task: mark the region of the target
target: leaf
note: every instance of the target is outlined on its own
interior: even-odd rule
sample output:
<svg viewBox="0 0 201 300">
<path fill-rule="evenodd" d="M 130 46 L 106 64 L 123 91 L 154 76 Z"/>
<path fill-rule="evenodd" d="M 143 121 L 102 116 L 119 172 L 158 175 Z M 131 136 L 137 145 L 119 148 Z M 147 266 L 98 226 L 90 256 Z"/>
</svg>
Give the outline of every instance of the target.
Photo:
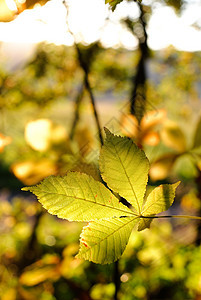
<svg viewBox="0 0 201 300">
<path fill-rule="evenodd" d="M 193 147 L 193 148 L 197 148 L 201 146 L 201 116 L 197 124 L 197 126 L 195 132 Z"/>
<path fill-rule="evenodd" d="M 146 188 L 148 178 L 149 162 L 144 152 L 137 147 L 133 141 L 126 137 L 122 137 L 113 135 L 108 129 L 105 129 L 106 133 L 106 139 L 101 151 L 100 158 L 99 162 L 101 175 L 103 179 L 111 189 L 127 200 L 135 209 L 140 216 L 141 213 L 141 208 Z"/>
<path fill-rule="evenodd" d="M 118 260 L 124 251 L 129 239 L 131 233 L 134 226 L 135 226 L 139 219 L 138 217 L 127 217 L 123 218 L 115 218 L 104 220 L 97 221 L 90 223 L 85 227 L 83 229 L 81 236 L 80 245 L 80 249 L 77 257 L 97 263 L 104 264 L 108 264 Z"/>
<path fill-rule="evenodd" d="M 167 121 L 164 127 L 161 132 L 161 137 L 165 145 L 173 149 L 174 149 L 180 153 L 184 152 L 186 149 L 186 140 L 183 132 L 181 129 L 175 122 L 171 121 Z"/>
<path fill-rule="evenodd" d="M 124 0 L 105 0 L 105 4 L 109 3 L 110 7 L 111 7 L 112 11 L 114 11 L 117 5 L 118 4 L 122 2 Z"/>
<path fill-rule="evenodd" d="M 35 160 L 37 159 L 32 160 L 28 160 L 14 163 L 11 167 L 11 169 L 15 176 L 21 181 L 25 184 L 29 185 L 33 184 L 37 184 L 38 182 L 46 177 L 56 173 L 57 171 L 56 165 L 50 159 L 42 158 L 42 159 Z"/>
<path fill-rule="evenodd" d="M 60 262 L 59 258 L 55 255 L 49 256 L 51 255 L 47 255 L 47 257 L 38 261 L 35 263 L 27 267 L 20 277 L 20 283 L 23 285 L 29 286 L 33 286 L 50 279 L 50 277 L 52 281 L 57 280 L 60 276 Z"/>
<path fill-rule="evenodd" d="M 12 140 L 11 137 L 7 136 L 4 136 L 4 135 L 0 133 L 0 152 L 3 152 L 5 146 L 9 145 L 10 144 Z"/>
<path fill-rule="evenodd" d="M 106 139 L 100 155 L 100 169 L 102 177 L 108 185 L 113 191 L 118 193 L 133 205 L 135 211 L 132 210 L 120 203 L 113 193 L 102 184 L 89 175 L 76 172 L 69 172 L 65 177 L 55 176 L 51 176 L 47 178 L 38 185 L 29 187 L 22 188 L 26 191 L 30 191 L 36 195 L 44 207 L 50 213 L 71 221 L 89 221 L 89 224 L 83 228 L 80 241 L 80 249 L 77 257 L 82 258 L 96 263 L 107 264 L 114 262 L 122 255 L 128 242 L 132 229 L 138 225 L 138 230 L 142 230 L 149 227 L 156 214 L 168 209 L 173 202 L 176 188 L 180 182 L 170 185 L 162 185 L 151 191 L 146 199 L 144 199 L 148 177 L 149 163 L 144 152 L 137 147 L 133 141 L 126 137 L 115 136 L 106 128 Z M 28 282 L 32 273 L 28 273 Z M 40 279 L 40 272 L 35 274 Z"/>
<path fill-rule="evenodd" d="M 146 217 L 151 217 L 156 215 L 157 214 L 167 210 L 172 204 L 174 200 L 175 195 L 175 191 L 180 182 L 178 182 L 174 184 L 167 184 L 161 185 L 157 187 L 148 195 L 147 199 L 144 204 L 142 210 L 142 216 Z M 140 221 L 138 228 L 139 231 L 149 227 L 151 223 L 152 219 L 143 219 L 143 217 Z"/>
<path fill-rule="evenodd" d="M 178 154 L 172 153 L 168 154 L 166 154 L 162 156 L 154 162 L 151 164 L 151 168 L 150 169 L 149 174 L 152 180 L 161 180 L 166 178 L 169 176 L 172 169 L 177 158 L 178 158 Z"/>
<path fill-rule="evenodd" d="M 109 3 L 109 4 L 111 8 L 113 12 L 114 11 L 117 5 L 118 4 L 122 2 L 124 0 L 105 0 L 105 4 Z M 142 0 L 135 0 L 133 0 L 138 2 L 141 3 Z"/>
<path fill-rule="evenodd" d="M 119 202 L 119 200 L 100 182 L 94 180 L 91 176 L 75 172 L 69 172 L 65 177 L 51 176 L 47 178 L 38 185 L 36 186 L 22 188 L 25 191 L 30 191 L 36 195 L 39 201 L 48 212 L 59 217 L 72 221 L 88 221 L 108 218 L 110 217 L 131 216 L 135 215 L 131 210 Z"/>
</svg>

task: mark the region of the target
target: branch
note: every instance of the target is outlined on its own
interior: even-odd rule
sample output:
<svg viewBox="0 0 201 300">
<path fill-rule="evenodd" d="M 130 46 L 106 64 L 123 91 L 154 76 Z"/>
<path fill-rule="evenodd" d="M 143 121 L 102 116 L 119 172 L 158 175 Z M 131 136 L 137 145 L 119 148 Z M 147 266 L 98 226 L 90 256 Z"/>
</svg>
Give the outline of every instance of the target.
<svg viewBox="0 0 201 300">
<path fill-rule="evenodd" d="M 68 30 L 73 37 L 74 39 L 74 43 L 78 58 L 79 62 L 81 67 L 84 72 L 84 81 L 85 87 L 87 91 L 89 94 L 91 102 L 93 108 L 93 112 L 95 119 L 98 131 L 99 139 L 101 145 L 103 145 L 103 138 L 100 123 L 99 118 L 96 107 L 94 94 L 93 93 L 92 88 L 90 84 L 89 77 L 89 63 L 87 64 L 84 59 L 80 49 L 77 43 L 76 43 L 74 35 L 72 31 L 70 30 L 68 22 L 68 10 L 69 12 L 68 6 L 65 0 L 63 2 L 67 12 L 67 16 L 66 21 L 68 28 Z"/>
<path fill-rule="evenodd" d="M 131 92 L 130 107 L 130 114 L 135 115 L 138 120 L 139 124 L 144 114 L 146 101 L 146 82 L 147 78 L 146 69 L 146 60 L 148 56 L 147 36 L 146 29 L 145 30 L 146 25 L 144 19 L 144 17 L 145 13 L 143 9 L 143 5 L 139 4 L 139 7 L 141 12 L 140 19 L 139 19 L 143 29 L 143 37 L 138 37 L 139 43 L 139 47 L 141 54 L 139 62 L 137 66 L 137 69 L 135 77 L 133 83 L 133 88 Z"/>
<path fill-rule="evenodd" d="M 84 82 L 83 82 L 80 88 L 76 98 L 75 101 L 75 110 L 74 117 L 71 128 L 69 136 L 71 140 L 73 139 L 75 132 L 77 122 L 78 123 L 80 116 L 79 114 L 80 106 L 83 96 L 84 92 L 84 86 L 85 88 Z"/>
</svg>

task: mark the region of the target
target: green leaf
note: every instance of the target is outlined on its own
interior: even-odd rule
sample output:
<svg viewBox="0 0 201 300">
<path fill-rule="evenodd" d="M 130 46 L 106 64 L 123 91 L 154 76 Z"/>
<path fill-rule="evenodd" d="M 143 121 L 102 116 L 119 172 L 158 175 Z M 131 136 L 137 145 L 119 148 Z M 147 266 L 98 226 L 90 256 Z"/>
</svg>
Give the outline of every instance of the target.
<svg viewBox="0 0 201 300">
<path fill-rule="evenodd" d="M 114 218 L 110 219 L 91 222 L 85 227 L 83 229 L 81 236 L 80 245 L 80 249 L 77 257 L 97 263 L 104 264 L 108 264 L 113 262 L 120 258 L 125 249 L 129 239 L 131 233 L 134 226 L 135 226 L 139 219 L 138 217 L 127 217 L 123 218 Z"/>
<path fill-rule="evenodd" d="M 91 176 L 75 172 L 69 172 L 66 176 L 62 177 L 56 176 L 51 176 L 47 178 L 38 185 L 30 187 L 23 188 L 24 191 L 30 191 L 36 195 L 39 201 L 48 212 L 59 217 L 72 221 L 88 221 L 108 218 L 110 217 L 131 216 L 135 215 L 131 210 L 119 202 L 119 200 L 100 182 L 94 180 Z"/>
<path fill-rule="evenodd" d="M 76 172 L 69 172 L 65 177 L 55 176 L 51 176 L 47 178 L 39 184 L 35 186 L 22 188 L 25 191 L 30 191 L 36 195 L 44 207 L 50 213 L 71 221 L 85 221 L 90 222 L 83 230 L 81 236 L 78 257 L 97 263 L 105 264 L 114 262 L 122 255 L 128 242 L 132 229 L 138 225 L 138 230 L 142 230 L 149 227 L 155 215 L 168 209 L 171 205 L 174 199 L 176 187 L 178 186 L 179 182 L 172 185 L 162 185 L 151 191 L 146 199 L 144 199 L 148 177 L 149 163 L 144 152 L 137 147 L 133 141 L 128 138 L 113 135 L 109 130 L 105 129 L 106 133 L 106 139 L 105 144 L 102 148 L 100 158 L 100 167 L 101 175 L 110 188 L 131 203 L 135 210 L 134 211 L 125 206 L 116 198 L 114 194 L 101 183 L 89 175 Z"/>
<path fill-rule="evenodd" d="M 143 151 L 138 148 L 134 142 L 130 139 L 126 137 L 122 137 L 113 135 L 108 129 L 105 129 L 106 133 L 106 139 L 101 151 L 100 158 L 99 162 L 100 166 L 101 175 L 103 179 L 111 189 L 127 200 L 135 209 L 140 216 L 141 213 L 141 209 L 148 179 L 149 162 Z"/>
<path fill-rule="evenodd" d="M 174 200 L 175 195 L 175 191 L 180 182 L 178 182 L 174 184 L 167 184 L 161 185 L 157 187 L 148 195 L 147 199 L 144 204 L 142 210 L 142 216 L 147 217 L 152 217 L 159 213 L 160 213 L 167 210 L 172 204 Z M 153 219 L 143 218 L 140 221 L 138 228 L 139 231 L 150 227 L 150 225 Z"/>
</svg>

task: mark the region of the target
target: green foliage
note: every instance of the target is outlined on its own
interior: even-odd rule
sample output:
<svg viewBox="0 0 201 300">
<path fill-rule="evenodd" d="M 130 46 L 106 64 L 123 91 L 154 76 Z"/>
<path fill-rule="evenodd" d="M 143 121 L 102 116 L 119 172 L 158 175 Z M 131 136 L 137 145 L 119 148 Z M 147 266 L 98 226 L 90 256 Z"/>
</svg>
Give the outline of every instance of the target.
<svg viewBox="0 0 201 300">
<path fill-rule="evenodd" d="M 43 182 L 36 186 L 23 188 L 24 191 L 30 191 L 36 195 L 42 204 L 51 214 L 56 214 L 59 218 L 64 218 L 70 221 L 89 221 L 88 225 L 84 227 L 81 236 L 78 257 L 97 263 L 104 264 L 115 262 L 121 256 L 124 251 L 133 228 L 138 226 L 139 231 L 149 227 L 152 219 L 155 215 L 168 209 L 173 202 L 175 194 L 175 190 L 179 183 L 172 185 L 162 185 L 153 190 L 149 195 L 147 199 L 144 199 L 148 177 L 149 163 L 144 152 L 135 145 L 133 141 L 128 138 L 114 135 L 106 128 L 106 140 L 100 155 L 100 171 L 103 179 L 113 191 L 118 193 L 130 203 L 132 207 L 128 208 L 124 205 L 101 183 L 96 181 L 91 177 L 85 174 L 75 173 L 69 172 L 65 177 L 52 177 L 46 178 Z"/>
<path fill-rule="evenodd" d="M 41 205 L 29 198 L 13 197 L 9 195 L 9 199 L 1 194 L 0 209 L 0 219 L 1 223 L 0 236 L 0 290 L 2 299 L 8 300 L 21 299 L 40 299 L 49 300 L 60 299 L 71 300 L 75 298 L 84 299 L 79 293 L 88 291 L 92 299 L 112 299 L 114 295 L 114 284 L 112 280 L 113 264 L 108 265 L 92 264 L 74 257 L 79 248 L 78 240 L 82 224 L 77 222 L 67 222 L 48 214 L 42 214 L 35 233 L 36 239 L 31 249 L 26 247 L 33 233 L 33 224 L 38 213 L 41 209 Z M 156 299 L 157 295 L 168 288 L 168 299 L 177 300 L 179 295 L 179 299 L 195 299 L 196 295 L 200 290 L 199 282 L 201 274 L 199 262 L 201 258 L 201 248 L 194 245 L 195 237 L 194 233 L 196 229 L 195 223 L 184 223 L 180 221 L 172 223 L 164 220 L 155 220 L 152 225 L 152 230 L 139 232 L 133 231 L 130 237 L 129 243 L 123 256 L 119 262 L 119 266 L 122 282 L 119 293 L 119 298 L 124 300 L 131 299 L 143 300 L 148 299 Z M 27 257 L 32 258 L 22 270 L 22 263 Z"/>
<path fill-rule="evenodd" d="M 169 121 L 166 123 L 161 131 L 161 137 L 164 144 L 171 149 L 173 149 L 173 153 L 163 154 L 158 157 L 153 163 L 150 171 L 150 175 L 153 180 L 162 179 L 166 178 L 174 168 L 177 172 L 182 178 L 193 178 L 197 177 L 200 169 L 201 153 L 201 116 L 198 120 L 195 131 L 192 138 L 191 142 L 188 146 L 188 141 L 183 131 L 177 123 Z"/>
</svg>

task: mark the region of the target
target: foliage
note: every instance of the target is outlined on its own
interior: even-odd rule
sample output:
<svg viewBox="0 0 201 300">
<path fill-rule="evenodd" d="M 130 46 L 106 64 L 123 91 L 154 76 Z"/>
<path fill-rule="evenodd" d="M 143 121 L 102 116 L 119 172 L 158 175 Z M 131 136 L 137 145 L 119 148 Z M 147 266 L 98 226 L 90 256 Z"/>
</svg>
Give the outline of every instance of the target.
<svg viewBox="0 0 201 300">
<path fill-rule="evenodd" d="M 63 177 L 52 177 L 46 178 L 43 182 L 36 186 L 23 188 L 24 191 L 30 191 L 36 195 L 44 207 L 50 213 L 71 221 L 84 221 L 90 223 L 83 230 L 81 235 L 79 252 L 78 257 L 97 263 L 105 264 L 114 262 L 122 255 L 128 242 L 129 237 L 133 228 L 138 226 L 138 230 L 142 230 L 150 226 L 152 219 L 155 215 L 168 209 L 174 200 L 175 190 L 179 183 L 171 185 L 162 185 L 156 188 L 144 199 L 148 177 L 149 163 L 143 151 L 138 148 L 131 140 L 113 135 L 108 129 L 105 129 L 106 133 L 106 140 L 100 155 L 100 171 L 103 179 L 111 189 L 129 202 L 132 206 L 133 210 L 129 209 L 118 200 L 103 184 L 96 181 L 91 177 L 85 174 L 73 173 L 69 173 Z"/>
<path fill-rule="evenodd" d="M 196 177 L 200 169 L 201 153 L 201 131 L 200 129 L 201 119 L 199 119 L 193 135 L 193 139 L 190 145 L 187 144 L 187 139 L 184 133 L 180 127 L 176 123 L 171 121 L 167 121 L 161 131 L 161 139 L 166 146 L 173 149 L 173 153 L 167 153 L 160 156 L 152 163 L 152 166 L 150 171 L 150 175 L 153 180 L 165 179 L 177 163 L 178 174 L 179 172 L 182 177 L 187 178 Z M 181 164 L 179 166 L 179 162 L 184 162 L 185 160 L 185 165 L 188 165 L 189 172 L 183 170 Z"/>
<path fill-rule="evenodd" d="M 28 299 L 60 300 L 83 299 L 113 299 L 115 287 L 112 276 L 114 265 L 106 265 L 92 264 L 74 257 L 79 248 L 78 242 L 82 224 L 75 222 L 65 222 L 41 211 L 41 207 L 30 197 L 12 198 L 23 184 L 29 185 L 36 184 L 45 177 L 51 174 L 65 174 L 68 170 L 83 172 L 91 176 L 69 172 L 67 176 L 76 176 L 88 185 L 92 183 L 104 194 L 111 195 L 115 205 L 120 206 L 119 200 L 129 205 L 126 201 L 102 185 L 97 164 L 97 137 L 90 118 L 91 109 L 85 92 L 79 110 L 80 116 L 73 140 L 70 136 L 72 109 L 83 79 L 83 74 L 76 57 L 75 50 L 71 47 L 48 45 L 43 44 L 37 49 L 35 58 L 22 68 L 9 72 L 1 69 L 0 84 L 0 125 L 1 173 L 0 216 L 1 220 L 0 239 L 0 293 L 3 300 Z M 169 186 L 164 183 L 177 181 L 186 178 L 178 190 L 178 196 L 171 210 L 200 215 L 200 174 L 199 147 L 194 151 L 200 140 L 200 130 L 193 131 L 195 120 L 199 120 L 200 104 L 199 100 L 200 68 L 200 53 L 178 52 L 171 48 L 158 52 L 152 53 L 147 63 L 149 77 L 147 95 L 146 114 L 139 125 L 128 110 L 129 93 L 135 76 L 139 58 L 139 52 L 122 49 L 102 49 L 98 43 L 95 45 L 79 46 L 86 60 L 90 58 L 89 79 L 98 101 L 102 123 L 116 133 L 129 135 L 140 147 L 144 148 L 152 166 L 157 159 L 166 153 L 165 177 L 160 181 L 169 193 Z M 182 220 L 171 222 L 156 219 L 152 226 L 152 230 L 132 231 L 128 245 L 119 263 L 120 278 L 121 284 L 118 297 L 123 300 L 134 299 L 200 299 L 200 262 L 201 256 L 199 241 L 199 224 Z M 106 219 L 87 224 L 81 235 L 84 239 L 92 227 L 99 239 L 98 229 L 103 230 Z M 161 187 L 148 187 L 145 194 L 144 213 L 147 205 L 156 194 L 161 194 Z M 162 107 L 167 113 L 166 120 L 160 118 L 152 119 L 152 110 L 159 112 Z M 109 218 L 114 228 L 132 216 Z M 151 218 L 140 218 L 138 220 L 138 230 L 150 225 Z M 182 7 L 183 1 L 162 0 L 178 10 Z M 135 210 L 122 204 L 124 211 L 134 214 Z M 126 20 L 135 34 L 134 22 Z M 169 118 L 175 121 L 173 128 L 166 122 Z M 119 1 L 110 1 L 111 7 L 115 8 Z M 174 172 L 167 167 L 173 160 Z M 82 248 L 86 250 L 85 241 L 80 241 Z M 158 211 L 156 206 L 150 213 L 154 215 Z M 171 136 L 177 131 L 177 139 Z M 151 11 L 146 9 L 146 18 Z M 117 190 L 114 182 L 109 183 Z M 150 8 L 155 1 L 149 1 Z M 119 114 L 124 117 L 119 121 Z M 0 16 L 3 11 L 0 7 Z"/>
<path fill-rule="evenodd" d="M 94 264 L 78 259 L 74 257 L 79 248 L 78 241 L 82 225 L 77 222 L 70 223 L 45 213 L 42 215 L 36 231 L 36 239 L 32 247 L 32 253 L 27 247 L 32 234 L 37 214 L 41 211 L 40 205 L 29 197 L 13 197 L 0 193 L 0 218 L 1 222 L 0 237 L 0 291 L 2 299 L 8 299 L 13 300 L 17 297 L 27 300 L 31 299 L 36 300 L 40 298 L 45 300 L 82 298 L 90 295 L 92 299 L 112 299 L 114 294 L 114 287 L 111 274 L 114 266 Z M 200 268 L 198 263 L 201 258 L 201 248 L 194 245 L 196 233 L 194 224 L 185 221 L 173 223 L 162 220 L 156 220 L 152 225 L 152 230 L 146 230 L 141 232 L 133 231 L 130 237 L 129 243 L 124 254 L 119 262 L 121 275 L 121 285 L 119 297 L 124 300 L 134 298 L 141 300 L 155 298 L 160 294 L 163 299 L 167 294 L 169 298 L 175 300 L 179 298 L 195 299 L 200 289 Z M 21 263 L 31 257 L 25 269 Z"/>
</svg>

